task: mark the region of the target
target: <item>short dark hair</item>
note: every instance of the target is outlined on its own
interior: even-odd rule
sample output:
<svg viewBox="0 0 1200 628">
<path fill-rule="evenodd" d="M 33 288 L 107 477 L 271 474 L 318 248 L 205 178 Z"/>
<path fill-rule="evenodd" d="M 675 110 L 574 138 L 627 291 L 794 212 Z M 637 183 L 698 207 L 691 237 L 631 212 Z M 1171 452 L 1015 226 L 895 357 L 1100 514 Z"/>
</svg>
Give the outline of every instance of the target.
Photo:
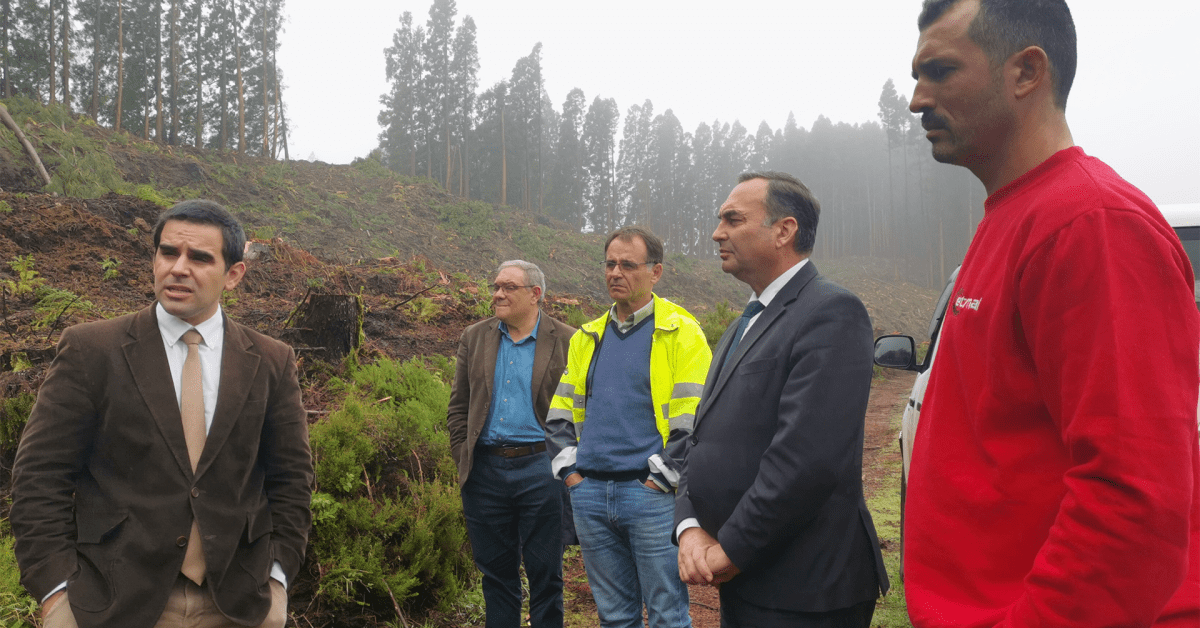
<svg viewBox="0 0 1200 628">
<path fill-rule="evenodd" d="M 609 235 L 604 246 L 605 253 L 613 240 L 619 238 L 623 241 L 631 241 L 634 236 L 641 238 L 647 249 L 647 261 L 651 266 L 663 263 L 664 255 L 664 246 L 662 241 L 648 229 L 643 227 L 630 225 L 618 228 Z"/>
<path fill-rule="evenodd" d="M 226 268 L 243 260 L 246 239 L 244 231 L 239 221 L 225 208 L 216 202 L 200 199 L 192 199 L 179 202 L 161 214 L 154 228 L 153 235 L 153 243 L 156 251 L 159 247 L 162 231 L 167 221 L 176 220 L 200 224 L 211 224 L 220 228 L 223 241 L 222 253 Z"/>
<path fill-rule="evenodd" d="M 1076 74 L 1077 58 L 1077 38 L 1072 16 L 1065 0 L 980 0 L 980 9 L 970 25 L 968 35 L 988 56 L 993 66 L 997 67 L 1018 51 L 1030 46 L 1038 46 L 1044 50 L 1050 62 L 1050 73 L 1054 88 L 1055 104 L 1064 110 Z M 937 20 L 948 10 L 963 0 L 925 0 L 918 22 L 919 31 L 923 31 Z"/>
<path fill-rule="evenodd" d="M 766 226 L 772 225 L 785 217 L 793 217 L 797 221 L 798 229 L 794 242 L 795 251 L 802 253 L 811 253 L 815 245 L 816 234 L 820 213 L 820 205 L 809 189 L 795 177 L 786 173 L 771 171 L 747 172 L 740 175 L 737 182 L 742 183 L 755 179 L 765 179 L 768 183 L 765 205 L 767 212 Z"/>
</svg>

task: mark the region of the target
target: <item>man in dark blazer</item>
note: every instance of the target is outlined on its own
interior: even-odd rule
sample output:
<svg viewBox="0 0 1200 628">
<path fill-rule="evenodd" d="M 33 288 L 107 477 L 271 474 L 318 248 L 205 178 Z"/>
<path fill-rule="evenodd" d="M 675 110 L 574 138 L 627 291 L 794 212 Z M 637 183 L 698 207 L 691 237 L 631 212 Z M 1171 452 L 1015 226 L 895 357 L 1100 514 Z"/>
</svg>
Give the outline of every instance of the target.
<svg viewBox="0 0 1200 628">
<path fill-rule="evenodd" d="M 864 502 L 861 473 L 864 421 L 872 373 L 872 329 L 867 311 L 855 295 L 821 277 L 809 258 L 815 239 L 820 207 L 804 184 L 787 174 L 745 173 L 719 211 L 719 225 L 711 237 L 719 244 L 722 268 L 755 291 L 744 315 L 720 338 L 703 392 L 678 491 L 675 520 L 681 579 L 689 583 L 720 585 L 722 627 L 869 626 L 877 597 L 889 587 L 871 516 Z"/>
<path fill-rule="evenodd" d="M 563 627 L 562 573 L 563 533 L 563 485 L 553 477 L 545 439 L 545 421 L 550 402 L 566 364 L 569 342 L 575 329 L 544 314 L 540 308 L 545 292 L 545 276 L 535 264 L 515 259 L 501 264 L 491 288 L 495 316 L 472 325 L 463 332 L 457 355 L 456 373 L 447 415 L 451 447 L 458 469 L 464 514 L 476 564 L 482 573 L 487 628 L 510 628 L 522 625 L 520 567 L 523 558 L 530 589 L 530 618 L 533 628 Z"/>
<path fill-rule="evenodd" d="M 223 291 L 233 289 L 244 275 L 244 234 L 239 223 L 220 205 L 206 201 L 184 201 L 165 212 L 154 229 L 154 288 L 157 304 L 130 315 L 70 327 L 64 333 L 18 447 L 13 474 L 11 521 L 23 585 L 42 605 L 46 626 L 282 626 L 286 618 L 286 582 L 294 580 L 303 560 L 311 520 L 309 508 L 313 476 L 306 421 L 291 348 L 224 317 L 219 301 Z"/>
</svg>

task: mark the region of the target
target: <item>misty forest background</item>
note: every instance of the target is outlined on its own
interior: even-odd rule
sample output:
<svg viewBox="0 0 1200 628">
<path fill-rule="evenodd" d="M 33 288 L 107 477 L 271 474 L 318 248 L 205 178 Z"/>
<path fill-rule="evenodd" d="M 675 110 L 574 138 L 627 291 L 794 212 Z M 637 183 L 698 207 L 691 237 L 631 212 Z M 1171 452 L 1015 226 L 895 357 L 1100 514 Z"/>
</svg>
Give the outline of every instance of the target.
<svg viewBox="0 0 1200 628">
<path fill-rule="evenodd" d="M 934 163 L 918 120 L 890 78 L 881 88 L 877 119 L 857 123 L 835 122 L 821 115 L 806 129 L 790 113 L 780 129 L 762 121 L 753 133 L 738 120 L 704 122 L 687 131 L 671 108 L 659 110 L 649 99 L 622 112 L 616 100 L 575 87 L 558 107 L 544 90 L 541 43 L 514 64 L 510 77 L 480 91 L 476 25 L 469 15 L 458 19 L 455 0 L 435 0 L 423 25 L 405 11 L 385 55 L 389 91 L 381 96 L 379 147 L 369 155 L 399 174 L 430 177 L 463 198 L 516 207 L 533 214 L 558 219 L 581 231 L 606 232 L 630 222 L 648 226 L 663 238 L 670 252 L 709 257 L 717 250 L 710 238 L 717 209 L 742 171 L 768 169 L 794 173 L 813 190 L 823 208 L 815 255 L 826 258 L 868 256 L 893 260 L 897 277 L 938 288 L 962 257 L 982 213 L 983 189 L 967 170 Z M 99 124 L 166 144 L 289 159 L 285 72 L 275 63 L 285 12 L 284 0 L 0 0 L 0 96 L 20 94 L 88 116 Z M 798 59 L 780 61 L 780 80 L 802 81 Z"/>
</svg>

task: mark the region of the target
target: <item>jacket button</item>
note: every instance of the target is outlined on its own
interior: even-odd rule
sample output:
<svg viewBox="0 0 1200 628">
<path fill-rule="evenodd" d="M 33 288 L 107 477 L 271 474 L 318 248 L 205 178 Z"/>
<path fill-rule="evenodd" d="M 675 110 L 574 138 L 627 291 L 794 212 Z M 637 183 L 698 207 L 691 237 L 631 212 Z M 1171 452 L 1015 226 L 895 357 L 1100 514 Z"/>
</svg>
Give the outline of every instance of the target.
<svg viewBox="0 0 1200 628">
<path fill-rule="evenodd" d="M 693 445 L 694 446 L 698 444 L 698 438 L 694 436 L 690 438 L 691 445 Z"/>
<path fill-rule="evenodd" d="M 191 491 L 191 495 L 193 498 L 197 498 L 200 496 L 200 492 L 198 488 L 194 487 Z"/>
<path fill-rule="evenodd" d="M 182 548 L 186 546 L 188 542 L 188 537 L 184 536 L 179 536 L 176 541 L 177 546 Z"/>
</svg>

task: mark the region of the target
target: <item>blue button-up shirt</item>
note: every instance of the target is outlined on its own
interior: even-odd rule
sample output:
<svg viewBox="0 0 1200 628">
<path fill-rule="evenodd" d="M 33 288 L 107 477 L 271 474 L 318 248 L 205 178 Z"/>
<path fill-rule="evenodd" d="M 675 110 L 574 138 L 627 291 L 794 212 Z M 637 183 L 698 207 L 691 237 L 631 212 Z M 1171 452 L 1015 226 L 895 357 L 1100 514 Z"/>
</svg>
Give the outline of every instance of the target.
<svg viewBox="0 0 1200 628">
<path fill-rule="evenodd" d="M 493 446 L 516 443 L 535 443 L 545 440 L 544 430 L 535 415 L 532 397 L 532 373 L 535 354 L 537 327 L 536 323 L 531 335 L 514 344 L 506 324 L 500 322 L 501 336 L 495 369 L 492 398 L 487 422 L 479 440 L 482 445 Z"/>
</svg>

